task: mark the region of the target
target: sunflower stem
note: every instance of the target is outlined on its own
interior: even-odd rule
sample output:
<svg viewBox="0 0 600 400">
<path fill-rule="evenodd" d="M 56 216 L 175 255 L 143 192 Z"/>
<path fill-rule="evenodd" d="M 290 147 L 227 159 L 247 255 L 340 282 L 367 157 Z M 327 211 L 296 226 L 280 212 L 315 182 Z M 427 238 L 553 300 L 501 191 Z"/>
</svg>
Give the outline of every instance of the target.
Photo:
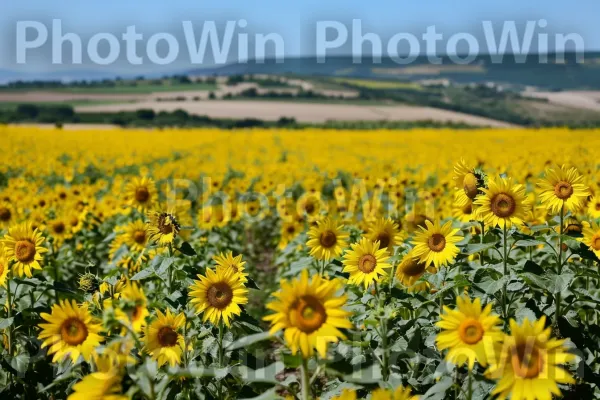
<svg viewBox="0 0 600 400">
<path fill-rule="evenodd" d="M 310 398 L 309 390 L 309 386 L 310 388 L 309 381 L 308 360 L 306 358 L 302 357 L 301 372 L 301 399 L 304 400 L 309 400 Z"/>
<path fill-rule="evenodd" d="M 480 222 L 481 226 L 480 239 L 480 243 L 482 246 L 484 242 L 484 238 L 485 226 L 483 221 Z M 482 251 L 481 250 L 479 260 L 480 258 L 480 265 L 483 266 L 484 264 L 484 251 Z"/>
<path fill-rule="evenodd" d="M 379 291 L 378 286 L 376 281 L 374 284 L 377 297 L 378 297 L 378 304 L 377 313 L 379 314 L 379 318 L 381 327 L 380 335 L 382 340 L 383 357 L 382 358 L 382 377 L 384 382 L 387 382 L 389 378 L 389 358 L 387 338 L 388 334 L 387 319 L 385 315 L 384 302 L 384 295 L 383 290 Z"/>
<path fill-rule="evenodd" d="M 561 276 L 562 270 L 562 263 L 563 245 L 564 223 L 564 201 L 561 207 L 560 218 L 560 226 L 559 247 L 557 257 L 557 274 Z M 553 324 L 557 328 L 560 316 L 561 296 L 560 292 L 556 294 L 556 306 Z"/>
<path fill-rule="evenodd" d="M 472 400 L 473 394 L 472 376 L 472 372 L 470 368 L 469 367 L 468 376 L 468 389 L 467 398 L 468 400 Z"/>
<path fill-rule="evenodd" d="M 167 274 L 168 274 L 167 278 L 168 288 L 169 293 L 171 293 L 172 289 L 172 261 L 168 266 Z M 169 243 L 168 248 L 168 255 L 170 259 L 173 255 L 173 252 L 172 245 L 173 244 Z"/>
<path fill-rule="evenodd" d="M 7 282 L 6 286 L 7 292 L 7 302 L 8 307 L 7 316 L 9 320 L 12 316 L 12 307 L 11 290 L 10 285 L 11 287 L 11 283 L 10 274 L 7 278 Z M 8 348 L 9 356 L 13 355 L 12 349 L 13 349 L 12 343 L 13 345 L 12 330 L 12 325 L 7 328 L 8 333 L 7 337 L 8 341 Z"/>
<path fill-rule="evenodd" d="M 503 273 L 504 277 L 508 277 L 508 264 L 507 241 L 507 226 L 506 221 L 504 221 L 503 232 Z M 509 307 L 508 303 L 507 292 L 508 278 L 507 278 L 503 286 L 503 297 L 502 301 L 503 305 L 504 320 L 506 325 L 508 318 Z"/>
<path fill-rule="evenodd" d="M 219 324 L 218 345 L 218 364 L 219 368 L 223 368 L 223 357 L 224 359 L 223 352 L 223 338 L 224 334 L 223 323 L 221 320 Z"/>
</svg>

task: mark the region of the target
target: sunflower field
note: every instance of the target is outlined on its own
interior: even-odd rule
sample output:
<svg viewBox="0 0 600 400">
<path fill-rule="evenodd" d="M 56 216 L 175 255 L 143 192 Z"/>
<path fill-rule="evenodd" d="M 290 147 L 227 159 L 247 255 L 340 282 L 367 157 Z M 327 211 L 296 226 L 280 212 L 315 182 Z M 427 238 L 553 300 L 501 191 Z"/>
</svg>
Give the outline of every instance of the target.
<svg viewBox="0 0 600 400">
<path fill-rule="evenodd" d="M 406 131 L 250 130 L 118 130 L 80 131 L 0 126 L 0 304 L 0 399 L 120 399 L 342 399 L 404 400 L 600 398 L 600 184 L 600 131 L 540 130 L 410 130 Z"/>
</svg>

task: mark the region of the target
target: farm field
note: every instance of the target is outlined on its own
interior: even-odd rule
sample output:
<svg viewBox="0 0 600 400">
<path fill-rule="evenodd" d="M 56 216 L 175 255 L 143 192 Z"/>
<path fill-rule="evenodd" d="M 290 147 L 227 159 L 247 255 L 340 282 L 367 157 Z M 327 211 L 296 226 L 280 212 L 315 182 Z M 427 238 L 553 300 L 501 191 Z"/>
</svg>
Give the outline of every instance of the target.
<svg viewBox="0 0 600 400">
<path fill-rule="evenodd" d="M 0 126 L 0 139 L 5 147 L 0 172 L 0 325 L 0 385 L 3 398 L 70 399 L 401 399 L 510 399 L 599 398 L 600 269 L 599 132 L 594 130 L 524 129 L 368 131 L 298 130 L 66 130 Z"/>
</svg>

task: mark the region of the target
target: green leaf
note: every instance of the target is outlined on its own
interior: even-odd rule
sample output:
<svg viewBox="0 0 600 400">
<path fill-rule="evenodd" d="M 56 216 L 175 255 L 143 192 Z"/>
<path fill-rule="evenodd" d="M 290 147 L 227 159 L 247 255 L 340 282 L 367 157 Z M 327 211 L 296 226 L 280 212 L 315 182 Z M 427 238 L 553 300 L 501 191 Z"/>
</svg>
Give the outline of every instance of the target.
<svg viewBox="0 0 600 400">
<path fill-rule="evenodd" d="M 260 290 L 259 286 L 256 283 L 252 278 L 248 277 L 247 278 L 246 287 L 250 289 L 253 289 Z"/>
<path fill-rule="evenodd" d="M 160 265 L 156 271 L 155 270 L 156 275 L 162 278 L 166 278 L 167 276 L 167 272 L 169 268 L 173 263 L 176 259 L 173 257 L 167 257 L 162 260 L 162 261 Z"/>
<path fill-rule="evenodd" d="M 546 290 L 547 290 L 547 280 L 537 275 L 535 275 L 531 273 L 523 273 L 525 274 L 521 274 L 521 276 L 526 282 L 535 287 L 539 289 Z"/>
<path fill-rule="evenodd" d="M 491 242 L 493 243 L 475 244 L 471 244 L 467 245 L 463 253 L 467 255 L 471 255 L 479 253 L 494 247 L 496 246 L 497 242 Z"/>
<path fill-rule="evenodd" d="M 523 271 L 523 272 L 530 273 L 541 276 L 542 275 L 544 275 L 545 271 L 543 268 L 533 261 L 527 260 L 524 266 Z"/>
<path fill-rule="evenodd" d="M 188 242 L 183 242 L 180 248 L 177 249 L 183 254 L 187 256 L 193 256 L 197 255 L 196 251 L 194 250 Z"/>
<path fill-rule="evenodd" d="M 235 374 L 243 379 L 244 382 L 259 383 L 268 383 L 276 386 L 279 382 L 275 378 L 275 376 L 282 372 L 285 368 L 284 363 L 279 361 L 272 364 L 264 368 L 254 370 L 245 366 L 239 366 L 235 368 Z"/>
<path fill-rule="evenodd" d="M 230 344 L 227 348 L 227 350 L 232 351 L 240 348 L 249 346 L 255 343 L 271 338 L 273 336 L 268 332 L 263 332 L 255 334 L 246 336 L 239 339 Z"/>
<path fill-rule="evenodd" d="M 447 399 L 446 392 L 453 384 L 453 378 L 445 376 L 428 390 L 424 395 L 420 397 L 420 400 L 442 400 Z"/>
<path fill-rule="evenodd" d="M 30 360 L 30 356 L 27 354 L 20 354 L 11 358 L 10 363 L 11 367 L 20 374 L 24 374 L 27 370 L 29 365 Z"/>
<path fill-rule="evenodd" d="M 145 269 L 140 271 L 133 276 L 130 280 L 134 281 L 138 280 L 142 280 L 147 278 L 155 274 L 155 270 L 149 267 Z"/>
<path fill-rule="evenodd" d="M 561 275 L 549 275 L 547 280 L 548 284 L 548 290 L 552 293 L 556 294 L 560 293 L 564 291 L 569 287 L 573 280 L 575 275 L 573 274 L 563 274 Z"/>
<path fill-rule="evenodd" d="M 12 318 L 7 318 L 0 321 L 0 329 L 5 329 L 9 327 L 13 324 L 14 320 L 14 317 L 10 317 Z"/>
<path fill-rule="evenodd" d="M 277 388 L 273 388 L 269 390 L 256 397 L 240 399 L 241 400 L 274 400 L 283 398 L 277 393 Z"/>
</svg>

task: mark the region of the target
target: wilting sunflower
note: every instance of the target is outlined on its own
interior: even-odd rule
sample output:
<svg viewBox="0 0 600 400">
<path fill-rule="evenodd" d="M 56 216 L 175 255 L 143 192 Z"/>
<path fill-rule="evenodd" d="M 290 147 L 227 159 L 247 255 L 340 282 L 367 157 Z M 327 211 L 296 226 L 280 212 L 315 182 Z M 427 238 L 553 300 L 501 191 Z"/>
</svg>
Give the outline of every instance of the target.
<svg viewBox="0 0 600 400">
<path fill-rule="evenodd" d="M 371 400 L 418 400 L 419 398 L 418 396 L 412 395 L 410 388 L 406 388 L 402 386 L 398 386 L 393 392 L 389 390 L 381 388 L 374 390 L 371 395 Z"/>
<path fill-rule="evenodd" d="M 126 400 L 130 397 L 121 394 L 122 390 L 121 382 L 122 378 L 121 375 L 113 372 L 95 372 L 85 376 L 81 381 L 80 381 L 73 385 L 73 391 L 75 392 L 68 396 L 68 400 L 89 400 L 93 399 L 106 400 Z"/>
<path fill-rule="evenodd" d="M 480 190 L 486 187 L 486 180 L 487 178 L 483 172 L 470 167 L 466 163 L 462 158 L 454 167 L 454 175 L 453 179 L 455 183 L 455 201 L 457 205 L 461 207 L 470 201 L 473 201 L 480 192 Z"/>
<path fill-rule="evenodd" d="M 155 361 L 161 366 L 167 363 L 172 367 L 181 363 L 181 357 L 184 345 L 184 338 L 180 331 L 185 323 L 185 315 L 181 313 L 177 315 L 171 313 L 169 309 L 163 314 L 158 308 L 156 311 L 156 317 L 146 328 L 144 338 L 144 350 L 148 352 Z"/>
<path fill-rule="evenodd" d="M 331 400 L 357 400 L 357 395 L 356 390 L 352 389 L 343 389 L 340 395 L 332 397 Z"/>
<path fill-rule="evenodd" d="M 600 258 L 600 226 L 594 222 L 590 225 L 585 225 L 583 228 L 583 237 L 578 239 L 583 243 L 588 246 L 590 250 L 594 252 L 596 256 Z"/>
<path fill-rule="evenodd" d="M 158 199 L 157 192 L 154 181 L 151 178 L 144 177 L 140 178 L 134 178 L 133 181 L 129 182 L 125 188 L 125 196 L 127 197 L 129 205 L 141 211 L 151 209 Z"/>
<path fill-rule="evenodd" d="M 196 313 L 203 313 L 203 321 L 209 321 L 214 325 L 218 325 L 222 319 L 226 326 L 230 326 L 230 321 L 234 315 L 241 315 L 241 310 L 240 305 L 248 303 L 247 293 L 248 292 L 238 273 L 234 269 L 230 268 L 218 267 L 215 273 L 212 269 L 206 269 L 206 276 L 198 275 L 199 280 L 195 280 L 190 287 L 189 295 L 191 298 L 190 303 L 195 307 Z"/>
<path fill-rule="evenodd" d="M 514 224 L 521 225 L 526 217 L 526 214 L 529 209 L 529 204 L 526 198 L 525 189 L 521 184 L 513 184 L 511 178 L 500 178 L 496 180 L 490 179 L 488 183 L 488 189 L 481 189 L 484 193 L 478 196 L 474 203 L 480 207 L 477 209 L 478 217 L 483 219 L 486 224 L 493 227 L 497 226 L 509 228 Z"/>
<path fill-rule="evenodd" d="M 19 277 L 26 276 L 32 278 L 32 269 L 42 270 L 40 263 L 43 259 L 42 254 L 49 250 L 41 246 L 45 239 L 38 230 L 32 230 L 31 225 L 24 223 L 10 228 L 2 241 L 4 245 L 6 258 L 10 261 L 14 262 L 12 269 L 13 273 Z"/>
<path fill-rule="evenodd" d="M 75 363 L 81 354 L 86 361 L 89 361 L 96 348 L 103 339 L 100 335 L 102 328 L 101 324 L 89 312 L 87 303 L 78 306 L 75 301 L 62 300 L 59 304 L 52 305 L 52 314 L 42 313 L 40 314 L 43 319 L 49 323 L 38 324 L 42 331 L 37 338 L 43 341 L 41 348 L 49 347 L 48 354 L 54 354 L 52 362 L 59 362 L 68 357 Z"/>
<path fill-rule="evenodd" d="M 563 207 L 572 212 L 576 212 L 584 206 L 586 200 L 589 195 L 589 189 L 583 182 L 583 178 L 574 167 L 569 169 L 564 165 L 559 169 L 546 169 L 545 179 L 539 180 L 538 185 L 541 191 L 539 197 L 541 201 L 548 209 L 552 214 L 559 214 Z"/>
<path fill-rule="evenodd" d="M 464 238 L 456 234 L 461 230 L 452 228 L 452 221 L 447 222 L 441 227 L 439 221 L 433 223 L 425 220 L 426 228 L 421 228 L 421 232 L 416 233 L 413 242 L 415 246 L 412 251 L 413 255 L 428 266 L 432 264 L 437 268 L 452 262 L 459 252 L 456 244 Z"/>
<path fill-rule="evenodd" d="M 560 365 L 574 361 L 576 356 L 569 352 L 565 344 L 566 340 L 551 339 L 551 327 L 545 328 L 546 319 L 544 315 L 539 321 L 531 322 L 526 318 L 520 326 L 514 320 L 510 320 L 511 336 L 506 335 L 497 363 L 492 364 L 485 375 L 499 381 L 491 394 L 496 394 L 498 399 L 505 399 L 509 397 L 513 400 L 532 399 L 551 399 L 554 395 L 560 398 L 561 392 L 556 383 L 574 385 L 575 381 L 569 372 L 563 369 Z"/>
<path fill-rule="evenodd" d="M 435 267 L 431 266 L 427 266 L 424 262 L 419 261 L 419 258 L 415 256 L 413 250 L 410 250 L 403 258 L 401 262 L 398 266 L 395 273 L 397 278 L 402 284 L 408 288 L 414 287 L 418 280 L 427 272 L 434 273 L 437 271 Z"/>
<path fill-rule="evenodd" d="M 328 343 L 334 343 L 341 339 L 345 339 L 345 335 L 338 329 L 342 328 L 349 329 L 353 327 L 349 319 L 351 313 L 342 309 L 347 299 L 346 295 L 336 296 L 336 292 L 343 286 L 339 280 L 329 280 L 315 274 L 309 282 L 308 270 L 303 270 L 300 278 L 289 281 L 283 279 L 280 283 L 281 289 L 272 295 L 277 299 L 267 304 L 267 308 L 276 313 L 262 318 L 271 323 L 270 333 L 274 334 L 283 328 L 285 341 L 294 355 L 300 350 L 303 358 L 310 358 L 314 353 L 315 347 L 321 357 L 326 357 Z"/>
<path fill-rule="evenodd" d="M 150 221 L 147 222 L 147 232 L 149 240 L 161 246 L 166 246 L 173 243 L 180 230 L 180 226 L 176 218 L 172 213 L 166 212 L 153 211 L 148 214 Z"/>
<path fill-rule="evenodd" d="M 390 218 L 378 218 L 369 225 L 368 232 L 366 236 L 373 241 L 380 241 L 380 248 L 387 248 L 390 253 L 393 252 L 393 247 L 399 245 L 404 238 L 398 224 Z"/>
<path fill-rule="evenodd" d="M 482 309 L 481 300 L 477 297 L 473 302 L 467 296 L 457 297 L 457 309 L 452 310 L 447 307 L 443 309 L 444 313 L 440 315 L 440 320 L 436 325 L 442 329 L 435 340 L 440 350 L 450 349 L 445 360 L 459 366 L 466 364 L 471 371 L 476 361 L 485 368 L 489 363 L 488 358 L 494 351 L 496 344 L 502 340 L 503 334 L 499 326 L 500 318 L 492 312 L 492 303 Z"/>
<path fill-rule="evenodd" d="M 362 238 L 359 242 L 351 245 L 351 250 L 346 251 L 343 262 L 344 267 L 343 272 L 349 273 L 350 277 L 348 283 L 358 285 L 364 284 L 365 290 L 374 282 L 380 282 L 382 278 L 387 275 L 386 269 L 391 268 L 391 264 L 387 262 L 390 256 L 386 247 L 379 249 L 379 241 L 374 242 L 367 238 Z"/>
<path fill-rule="evenodd" d="M 342 230 L 344 226 L 340 225 L 338 226 L 331 218 L 325 218 L 322 220 L 317 222 L 317 226 L 311 227 L 308 233 L 308 238 L 307 245 L 310 249 L 310 254 L 317 259 L 328 261 L 337 256 L 341 255 L 347 244 L 346 239 L 348 238 L 348 234 Z"/>
<path fill-rule="evenodd" d="M 120 293 L 121 293 L 121 299 L 127 303 L 127 307 L 124 307 L 123 310 L 127 315 L 132 327 L 135 332 L 139 332 L 143 330 L 146 324 L 146 317 L 149 316 L 149 312 L 147 308 L 147 300 L 143 290 L 138 284 L 132 282 L 128 282 Z"/>
<path fill-rule="evenodd" d="M 242 260 L 242 255 L 240 254 L 234 257 L 233 258 L 233 253 L 230 251 L 226 253 L 221 253 L 213 257 L 213 259 L 219 267 L 226 269 L 232 269 L 234 273 L 237 273 L 239 280 L 243 283 L 247 282 L 247 278 L 248 274 L 244 272 L 246 262 Z"/>
</svg>

